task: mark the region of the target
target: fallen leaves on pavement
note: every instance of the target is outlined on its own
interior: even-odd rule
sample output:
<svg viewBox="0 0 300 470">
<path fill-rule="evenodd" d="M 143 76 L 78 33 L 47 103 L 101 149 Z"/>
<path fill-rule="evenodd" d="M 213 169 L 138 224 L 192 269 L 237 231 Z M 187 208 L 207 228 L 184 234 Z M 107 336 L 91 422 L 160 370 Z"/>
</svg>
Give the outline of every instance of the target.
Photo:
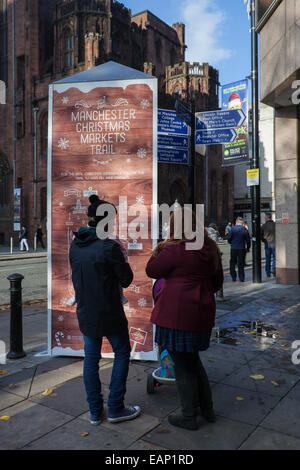
<svg viewBox="0 0 300 470">
<path fill-rule="evenodd" d="M 276 387 L 279 387 L 280 386 L 279 383 L 278 383 L 275 381 L 271 381 L 271 384 Z"/>
<path fill-rule="evenodd" d="M 259 374 L 253 374 L 255 375 L 250 375 L 250 379 L 251 378 L 254 380 L 263 380 L 265 377 L 263 375 Z"/>
<path fill-rule="evenodd" d="M 46 389 L 42 394 L 43 396 L 47 396 L 52 394 L 53 392 L 53 390 L 51 389 Z"/>
</svg>

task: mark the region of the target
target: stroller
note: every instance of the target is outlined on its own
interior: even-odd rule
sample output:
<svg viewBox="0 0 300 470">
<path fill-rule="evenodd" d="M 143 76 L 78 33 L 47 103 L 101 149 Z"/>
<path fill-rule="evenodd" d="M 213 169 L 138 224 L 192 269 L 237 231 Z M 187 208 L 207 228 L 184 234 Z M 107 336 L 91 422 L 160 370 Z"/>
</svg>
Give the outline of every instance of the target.
<svg viewBox="0 0 300 470">
<path fill-rule="evenodd" d="M 161 363 L 161 366 L 148 375 L 147 380 L 147 394 L 153 394 L 157 388 L 163 384 L 175 384 L 174 364 L 167 350 L 159 351 Z M 160 279 L 155 281 L 152 292 L 154 303 L 158 293 L 162 287 L 165 281 L 164 279 Z"/>
</svg>

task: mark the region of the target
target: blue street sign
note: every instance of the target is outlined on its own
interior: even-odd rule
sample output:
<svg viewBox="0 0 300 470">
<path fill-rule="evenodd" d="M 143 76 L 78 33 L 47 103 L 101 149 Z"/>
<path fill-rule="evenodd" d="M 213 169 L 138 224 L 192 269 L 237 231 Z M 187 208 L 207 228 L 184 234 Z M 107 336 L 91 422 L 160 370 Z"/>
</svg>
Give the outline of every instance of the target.
<svg viewBox="0 0 300 470">
<path fill-rule="evenodd" d="M 158 134 L 158 147 L 172 147 L 184 149 L 188 149 L 189 143 L 189 138 L 186 136 L 167 135 L 163 134 Z"/>
<path fill-rule="evenodd" d="M 188 156 L 189 154 L 188 150 L 171 148 L 164 148 L 160 147 L 159 149 L 158 147 L 158 162 L 163 163 L 173 163 L 184 164 L 188 164 Z"/>
<path fill-rule="evenodd" d="M 174 135 L 188 135 L 188 125 L 176 116 L 176 111 L 158 109 L 158 133 L 165 133 Z"/>
<path fill-rule="evenodd" d="M 246 115 L 242 109 L 236 109 L 234 110 L 220 111 L 204 112 L 196 114 L 196 131 L 210 130 L 215 129 L 222 129 L 237 128 L 242 126 L 246 120 Z"/>
<path fill-rule="evenodd" d="M 200 131 L 196 132 L 196 145 L 208 145 L 223 144 L 230 143 L 235 141 L 237 137 L 237 132 L 233 129 L 217 129 L 213 130 L 205 131 Z"/>
</svg>

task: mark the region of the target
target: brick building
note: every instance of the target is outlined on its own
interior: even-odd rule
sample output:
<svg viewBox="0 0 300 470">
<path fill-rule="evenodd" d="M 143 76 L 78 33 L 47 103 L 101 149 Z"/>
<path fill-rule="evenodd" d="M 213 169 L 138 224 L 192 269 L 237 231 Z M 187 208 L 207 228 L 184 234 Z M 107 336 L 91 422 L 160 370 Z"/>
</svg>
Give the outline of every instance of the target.
<svg viewBox="0 0 300 470">
<path fill-rule="evenodd" d="M 49 84 L 71 74 L 86 70 L 109 60 L 115 61 L 157 76 L 159 85 L 159 107 L 172 109 L 174 105 L 174 95 L 181 95 L 182 99 L 194 98 L 197 110 L 218 109 L 218 72 L 207 64 L 190 64 L 185 61 L 185 26 L 178 22 L 171 27 L 148 11 L 131 16 L 131 11 L 119 2 L 111 0 L 13 0 L 0 0 L 0 79 L 6 83 L 6 104 L 0 106 L 0 243 L 8 243 L 10 236 L 18 237 L 18 233 L 13 232 L 13 187 L 22 188 L 22 222 L 29 228 L 29 239 L 31 246 L 37 224 L 46 222 L 47 208 L 47 146 L 48 124 L 48 90 Z M 221 168 L 220 146 L 210 147 L 208 157 L 209 164 L 206 168 L 204 156 L 198 155 L 196 161 L 196 202 L 208 202 L 208 222 L 214 221 L 223 225 L 232 217 L 233 199 L 229 188 L 233 186 L 233 171 Z M 159 202 L 186 201 L 188 192 L 188 167 L 181 165 L 159 164 Z M 210 182 L 209 187 L 205 187 L 205 173 Z M 12 27 L 14 12 L 15 32 Z M 13 58 L 13 40 L 15 45 Z"/>
</svg>

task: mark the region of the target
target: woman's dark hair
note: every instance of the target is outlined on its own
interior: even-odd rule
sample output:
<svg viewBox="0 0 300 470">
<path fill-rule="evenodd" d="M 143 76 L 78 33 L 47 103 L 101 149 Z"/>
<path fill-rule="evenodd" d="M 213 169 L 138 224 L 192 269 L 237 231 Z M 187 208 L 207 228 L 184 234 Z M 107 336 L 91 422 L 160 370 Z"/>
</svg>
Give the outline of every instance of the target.
<svg viewBox="0 0 300 470">
<path fill-rule="evenodd" d="M 169 235 L 167 239 L 159 243 L 153 251 L 152 255 L 157 256 L 161 252 L 165 245 L 170 244 L 176 244 L 184 242 L 192 242 L 183 236 L 181 239 L 176 238 L 175 231 L 175 212 L 172 212 L 169 222 Z M 213 253 L 214 257 L 214 261 L 215 271 L 217 271 L 220 258 L 221 260 L 221 255 L 220 251 L 216 242 L 209 237 L 207 230 L 203 226 L 204 234 L 204 244 L 211 246 Z M 197 227 L 197 217 L 194 211 L 192 211 L 192 225 L 191 227 L 194 233 Z M 182 210 L 182 227 L 184 227 L 184 210 Z"/>
</svg>

